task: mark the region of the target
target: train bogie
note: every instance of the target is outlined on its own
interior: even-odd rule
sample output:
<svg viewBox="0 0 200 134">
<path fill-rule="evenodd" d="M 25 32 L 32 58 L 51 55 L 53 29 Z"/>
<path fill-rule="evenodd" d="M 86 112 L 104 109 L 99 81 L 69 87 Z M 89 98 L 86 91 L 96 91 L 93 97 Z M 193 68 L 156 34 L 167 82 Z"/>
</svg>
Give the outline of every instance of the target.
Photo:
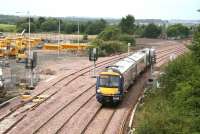
<svg viewBox="0 0 200 134">
<path fill-rule="evenodd" d="M 111 96 L 107 96 L 100 94 L 96 94 L 97 101 L 101 103 L 102 104 L 117 104 L 121 102 L 123 98 L 123 95 L 122 94 Z"/>
</svg>

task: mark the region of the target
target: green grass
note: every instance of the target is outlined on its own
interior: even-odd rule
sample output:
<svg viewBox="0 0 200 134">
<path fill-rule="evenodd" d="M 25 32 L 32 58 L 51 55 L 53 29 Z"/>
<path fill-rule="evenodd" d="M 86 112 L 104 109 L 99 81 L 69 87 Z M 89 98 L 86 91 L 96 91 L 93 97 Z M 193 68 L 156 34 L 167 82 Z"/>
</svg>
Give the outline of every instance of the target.
<svg viewBox="0 0 200 134">
<path fill-rule="evenodd" d="M 0 32 L 15 32 L 16 29 L 16 25 L 4 24 L 0 24 Z"/>
</svg>

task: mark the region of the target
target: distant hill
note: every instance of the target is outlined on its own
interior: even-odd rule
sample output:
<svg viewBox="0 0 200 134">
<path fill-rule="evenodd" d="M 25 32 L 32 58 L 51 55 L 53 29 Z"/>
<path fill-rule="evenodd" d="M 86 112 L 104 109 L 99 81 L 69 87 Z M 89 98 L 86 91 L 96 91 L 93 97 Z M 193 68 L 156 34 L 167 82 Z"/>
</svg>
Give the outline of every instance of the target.
<svg viewBox="0 0 200 134">
<path fill-rule="evenodd" d="M 0 15 L 0 23 L 7 24 L 16 24 L 16 22 L 25 17 L 16 16 L 12 15 Z M 68 17 L 60 17 L 62 20 L 67 21 L 77 21 L 84 22 L 93 21 L 101 19 L 102 18 L 98 18 L 82 17 L 75 17 L 72 16 Z M 104 18 L 102 19 L 105 19 L 108 23 L 113 24 L 118 24 L 120 20 L 120 19 Z M 39 18 L 41 16 L 32 16 L 35 18 Z M 45 17 L 48 18 L 52 18 L 50 17 Z"/>
<path fill-rule="evenodd" d="M 157 24 L 158 25 L 162 25 L 166 23 L 167 22 L 160 19 L 136 19 L 136 24 L 143 25 L 147 25 L 151 23 Z"/>
<path fill-rule="evenodd" d="M 190 26 L 193 25 L 200 24 L 200 20 L 168 20 L 154 19 L 138 19 L 137 21 L 136 19 L 136 24 L 138 24 L 143 25 L 141 24 L 146 25 L 150 23 L 153 23 L 159 25 L 167 24 L 168 25 L 180 23 L 186 25 Z"/>
<path fill-rule="evenodd" d="M 200 24 L 200 20 L 169 20 L 153 19 L 136 19 L 136 24 L 138 24 L 142 25 L 142 24 L 146 25 L 152 23 L 159 25 L 167 24 L 171 24 L 180 23 L 187 25 L 191 25 Z M 9 24 L 16 24 L 17 21 L 20 21 L 18 20 L 25 17 L 23 17 L 11 15 L 0 15 L 0 23 Z M 76 17 L 70 16 L 68 17 L 61 17 L 62 20 L 71 21 L 78 21 L 82 22 L 93 21 L 100 19 L 100 18 L 81 17 Z M 120 21 L 120 19 L 104 18 L 102 19 L 104 19 L 110 24 L 118 24 Z M 38 18 L 40 16 L 34 16 L 34 18 Z"/>
<path fill-rule="evenodd" d="M 187 25 L 193 25 L 200 24 L 200 20 L 169 20 L 168 23 L 171 24 L 181 23 Z"/>
</svg>

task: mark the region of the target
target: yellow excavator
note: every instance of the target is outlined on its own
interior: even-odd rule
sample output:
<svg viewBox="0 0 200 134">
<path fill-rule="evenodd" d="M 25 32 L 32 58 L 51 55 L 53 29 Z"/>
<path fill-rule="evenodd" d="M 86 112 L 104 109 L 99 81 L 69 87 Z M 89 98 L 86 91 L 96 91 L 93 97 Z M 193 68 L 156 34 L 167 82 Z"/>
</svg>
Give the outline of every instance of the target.
<svg viewBox="0 0 200 134">
<path fill-rule="evenodd" d="M 25 60 L 27 57 L 27 52 L 25 51 L 29 48 L 29 44 L 31 48 L 32 48 L 39 44 L 42 40 L 41 38 L 32 38 L 28 39 L 30 38 L 24 36 L 25 30 L 25 29 L 21 32 L 23 33 L 18 34 L 15 38 L 4 37 L 0 38 L 0 58 L 3 58 L 7 56 L 10 57 L 16 57 L 16 61 L 18 62 L 25 61 Z"/>
</svg>

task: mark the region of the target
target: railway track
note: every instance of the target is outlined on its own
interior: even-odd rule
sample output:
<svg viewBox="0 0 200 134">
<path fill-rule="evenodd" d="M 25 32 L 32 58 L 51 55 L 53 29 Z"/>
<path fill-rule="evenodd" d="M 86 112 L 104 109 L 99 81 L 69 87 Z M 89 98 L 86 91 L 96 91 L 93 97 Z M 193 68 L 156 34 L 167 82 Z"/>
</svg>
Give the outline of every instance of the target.
<svg viewBox="0 0 200 134">
<path fill-rule="evenodd" d="M 10 126 L 0 132 L 1 133 L 15 133 L 20 132 L 21 134 L 30 133 L 39 133 L 44 134 L 48 133 L 52 134 L 65 133 L 83 133 L 90 134 L 94 133 L 99 134 L 106 133 L 104 134 L 117 133 L 124 133 L 124 127 L 132 108 L 143 91 L 145 81 L 148 77 L 148 72 L 143 74 L 137 81 L 135 85 L 130 89 L 129 94 L 127 94 L 124 100 L 119 106 L 115 107 L 103 107 L 96 101 L 95 96 L 95 80 L 88 77 L 87 73 L 91 70 L 91 66 L 88 66 L 80 70 L 59 78 L 59 80 L 52 82 L 49 87 L 44 86 L 43 90 L 35 93 L 33 98 L 22 105 L 20 105 L 8 113 L 0 119 L 0 131 L 2 122 L 6 123 L 6 119 L 8 119 L 7 122 L 11 121 Z M 158 59 L 158 64 L 164 61 L 166 62 L 170 54 L 174 53 L 178 55 L 182 54 L 185 50 L 185 48 L 179 48 L 178 46 L 168 47 L 168 50 L 164 49 L 160 49 L 157 53 Z M 115 58 L 111 58 L 108 60 L 97 63 L 97 67 L 101 68 L 116 61 L 125 56 L 126 55 L 121 55 L 121 57 L 116 56 Z M 33 103 L 31 102 L 37 95 L 49 95 L 46 99 L 40 103 L 35 104 L 31 105 Z M 10 116 L 12 120 L 8 120 Z M 77 81 L 79 82 L 77 85 Z"/>
<path fill-rule="evenodd" d="M 44 89 L 46 90 L 41 91 L 35 95 L 34 96 L 32 99 L 22 104 L 20 104 L 16 107 L 7 113 L 0 119 L 1 121 L 7 117 L 8 117 L 17 110 L 24 106 L 26 104 L 30 103 L 30 101 L 34 99 L 34 97 L 38 96 L 39 95 L 47 93 L 47 92 L 50 93 L 49 97 L 46 97 L 48 98 L 44 100 L 46 101 L 53 96 L 59 92 L 62 88 L 62 87 L 66 86 L 71 82 L 78 78 L 78 77 L 83 75 L 87 73 L 92 69 L 89 68 L 92 66 L 90 66 L 88 67 L 87 67 L 76 72 L 64 77 L 65 78 L 61 78 L 60 80 L 53 84 L 54 85 L 50 88 Z M 36 105 L 32 105 L 22 111 L 19 110 L 20 112 L 16 114 L 15 115 L 15 116 L 19 114 L 21 114 L 22 117 L 17 119 L 19 120 L 13 122 L 11 126 L 4 131 L 7 132 L 7 131 L 11 129 L 9 128 L 13 126 L 13 124 L 16 125 L 16 123 L 15 122 L 17 122 L 21 121 L 22 118 L 25 115 L 25 112 L 33 108 L 34 106 L 34 109 L 40 105 L 41 104 L 43 103 L 40 103 Z M 125 54 L 122 54 L 124 55 L 113 57 L 115 58 L 110 58 L 109 60 L 103 61 L 99 63 L 97 63 L 97 68 L 102 67 L 104 64 L 104 66 L 111 62 L 112 63 L 124 57 Z M 70 75 L 73 78 L 69 79 Z M 65 81 L 66 78 L 68 78 L 68 81 Z M 59 85 L 55 85 L 58 83 L 59 83 Z M 53 87 L 55 88 L 52 88 Z M 54 92 L 51 92 L 52 91 Z"/>
<path fill-rule="evenodd" d="M 94 87 L 91 87 L 85 92 L 80 95 L 78 99 L 78 96 L 76 101 L 72 101 L 69 103 L 64 105 L 63 108 L 58 111 L 50 118 L 37 129 L 34 133 L 46 133 L 44 132 L 53 133 L 58 133 L 63 127 L 66 123 L 67 122 L 76 114 L 86 105 L 92 100 L 95 98 L 95 92 Z M 73 106 L 73 109 L 70 108 L 70 105 Z M 54 128 L 51 128 L 51 126 L 54 126 Z M 68 113 L 67 115 L 65 114 Z M 62 119 L 64 120 L 61 120 Z"/>
<path fill-rule="evenodd" d="M 178 47 L 172 48 L 170 52 L 166 51 L 159 53 L 158 52 L 159 55 L 157 57 L 157 63 L 155 67 L 156 68 L 158 68 L 165 63 L 166 63 L 170 60 L 170 56 L 172 55 L 177 56 L 181 55 L 189 50 L 185 47 L 184 46 L 182 47 L 176 46 Z"/>
<path fill-rule="evenodd" d="M 82 73 L 80 72 L 86 70 L 90 69 L 91 70 L 90 68 L 93 66 L 91 65 L 89 66 L 88 66 L 84 68 L 77 71 L 73 72 L 69 74 L 64 74 L 56 80 L 54 80 L 54 81 L 47 84 L 43 86 L 38 89 L 38 88 L 35 89 L 40 91 L 37 92 L 37 91 L 32 94 L 33 97 L 31 99 L 21 104 L 21 102 L 18 101 L 19 104 L 20 102 L 21 105 L 19 106 L 23 105 L 28 102 L 34 99 L 34 97 L 36 97 L 47 91 L 53 86 L 59 86 L 55 84 L 61 83 L 64 79 L 65 79 L 69 77 L 77 74 L 78 73 Z M 124 57 L 127 54 L 122 54 L 124 55 L 114 57 L 115 58 L 110 58 L 107 60 L 102 61 L 97 63 L 96 65 L 98 65 L 104 63 L 109 62 L 113 60 L 117 60 Z M 11 111 L 15 111 L 13 110 L 17 109 L 17 106 L 12 106 L 12 107 Z M 1 115 L 0 117 L 0 121 L 2 119 Z M 19 101 L 19 98 L 15 98 L 18 99 Z M 59 85 L 62 86 L 64 85 Z"/>
<path fill-rule="evenodd" d="M 121 106 L 117 107 L 117 110 L 114 109 L 110 111 L 106 109 L 105 108 L 105 113 L 101 112 L 103 113 L 100 112 L 101 116 L 99 118 L 97 114 L 97 116 L 95 120 L 93 121 L 85 132 L 85 133 L 90 134 L 92 134 L 95 130 L 95 133 L 99 134 L 104 133 L 108 134 L 113 133 L 118 133 L 123 134 L 128 132 L 124 130 L 125 126 L 131 111 L 133 107 L 136 103 L 138 98 L 142 95 L 143 90 L 140 90 L 141 89 L 145 89 L 140 85 L 145 85 L 145 83 L 141 83 L 141 81 L 139 80 L 137 81 L 140 81 L 138 85 L 135 85 L 131 88 L 135 89 L 131 94 L 130 96 L 127 96 L 127 99 L 123 101 L 123 103 L 128 102 L 132 102 L 129 104 L 121 104 Z M 183 53 L 186 49 L 184 48 L 179 48 L 179 46 L 175 46 L 177 47 L 170 48 L 169 52 L 165 50 L 163 51 L 163 50 L 157 53 L 160 57 L 159 63 L 160 62 L 170 55 L 172 53 L 174 53 L 178 55 Z M 109 121 L 108 121 L 104 118 L 102 118 L 106 115 L 107 115 L 109 119 Z M 145 75 L 146 75 L 149 73 L 145 74 L 140 78 L 144 80 Z M 160 56 L 160 54 L 162 54 L 164 53 L 165 56 Z M 136 89 L 141 91 L 140 92 L 136 92 Z M 126 109 L 122 110 L 124 108 L 122 107 L 127 107 Z M 106 128 L 104 125 L 102 124 L 106 124 Z M 119 118 L 119 117 L 123 117 L 124 118 Z M 100 122 L 104 122 L 104 123 L 100 123 Z M 107 124 L 106 122 L 110 122 Z M 107 121 L 105 122 L 104 119 L 105 120 Z M 146 78 L 147 81 L 147 76 Z M 111 119 L 109 118 L 112 117 Z M 119 108 L 120 110 L 118 110 Z M 171 51 L 172 50 L 174 51 Z"/>
</svg>

